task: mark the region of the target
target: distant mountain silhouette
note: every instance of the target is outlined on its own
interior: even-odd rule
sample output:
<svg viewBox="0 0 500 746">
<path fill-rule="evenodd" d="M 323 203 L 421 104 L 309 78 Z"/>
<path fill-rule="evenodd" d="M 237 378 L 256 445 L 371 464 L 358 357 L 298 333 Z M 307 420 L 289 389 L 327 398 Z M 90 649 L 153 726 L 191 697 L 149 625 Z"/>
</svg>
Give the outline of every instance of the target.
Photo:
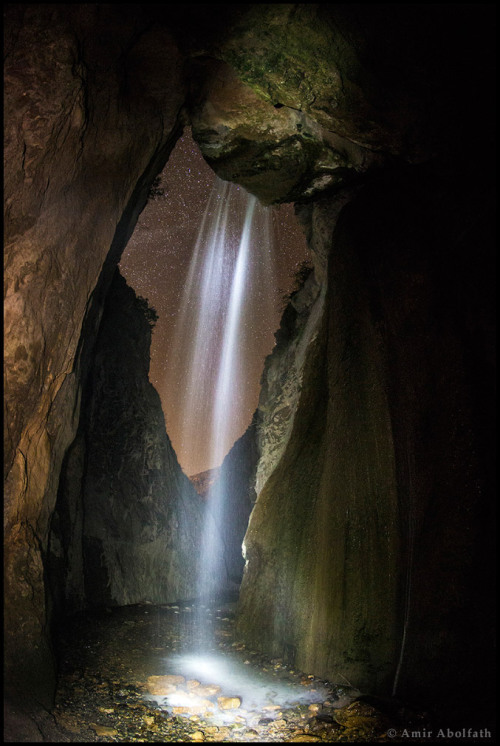
<svg viewBox="0 0 500 746">
<path fill-rule="evenodd" d="M 209 490 L 218 477 L 220 468 L 216 468 L 210 469 L 188 477 L 198 493 L 202 498 L 206 499 Z"/>
</svg>

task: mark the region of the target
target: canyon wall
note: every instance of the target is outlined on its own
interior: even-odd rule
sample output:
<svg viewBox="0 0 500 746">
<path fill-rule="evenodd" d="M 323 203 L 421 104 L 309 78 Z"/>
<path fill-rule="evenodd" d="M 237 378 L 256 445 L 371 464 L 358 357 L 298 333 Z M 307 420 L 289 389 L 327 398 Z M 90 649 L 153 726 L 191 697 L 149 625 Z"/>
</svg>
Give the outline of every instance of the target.
<svg viewBox="0 0 500 746">
<path fill-rule="evenodd" d="M 63 598 L 63 612 L 75 611 L 74 600 L 81 598 L 86 605 L 123 605 L 142 602 L 165 603 L 196 596 L 197 562 L 204 508 L 202 501 L 179 465 L 166 431 L 159 395 L 148 379 L 151 332 L 155 319 L 154 313 L 143 299 L 138 298 L 117 270 L 108 292 L 94 350 L 93 361 L 83 393 L 80 431 L 72 450 L 70 468 L 62 470 L 58 500 L 52 522 L 54 530 L 50 538 L 49 564 L 62 570 L 62 577 L 51 576 L 52 586 L 61 586 L 56 595 Z M 74 465 L 77 453 L 82 464 L 81 474 L 75 479 Z M 79 484 L 78 495 L 74 495 L 74 485 Z M 82 554 L 74 554 L 79 545 Z M 82 520 L 74 520 L 81 513 Z"/>
<path fill-rule="evenodd" d="M 393 672 L 396 654 L 398 610 L 399 517 L 393 445 L 380 353 L 375 342 L 367 302 L 346 250 L 334 249 L 334 230 L 346 200 L 324 197 L 311 208 L 301 210 L 304 223 L 308 221 L 315 261 L 324 277 L 320 291 L 314 272 L 293 299 L 284 316 L 293 314 L 296 322 L 281 330 L 281 339 L 266 364 L 268 386 L 264 385 L 258 407 L 263 415 L 260 427 L 261 459 L 256 470 L 260 489 L 244 541 L 246 563 L 238 611 L 238 630 L 245 640 L 301 669 L 358 687 L 384 691 Z M 290 394 L 284 408 L 273 388 Z M 324 258 L 337 272 L 326 281 Z"/>
<path fill-rule="evenodd" d="M 396 693 L 452 706 L 471 680 L 475 702 L 480 707 L 482 678 L 491 687 L 493 638 L 491 573 L 480 568 L 493 565 L 491 441 L 494 429 L 487 399 L 494 391 L 492 194 L 494 184 L 488 157 L 494 138 L 487 102 L 488 73 L 476 77 L 463 52 L 471 43 L 489 70 L 488 26 L 463 7 L 453 19 L 442 6 L 428 16 L 415 6 L 388 16 L 375 7 L 364 16 L 344 7 L 333 14 L 316 6 L 268 6 L 260 12 L 255 6 L 234 23 L 218 54 L 224 64 L 203 60 L 192 71 L 195 91 L 190 108 L 194 136 L 208 162 L 220 176 L 241 183 L 266 203 L 296 200 L 314 252 L 318 302 L 306 301 L 301 318 L 293 303 L 283 318 L 280 342 L 266 365 L 258 422 L 257 500 L 244 541 L 246 563 L 239 603 L 238 628 L 243 640 L 308 671 L 387 694 Z M 483 146 L 479 155 L 465 145 L 479 125 Z M 464 89 L 469 93 L 466 110 L 458 104 Z M 469 648 L 467 629 L 474 630 L 474 645 Z M 478 262 L 470 254 L 472 242 L 477 244 Z"/>
<path fill-rule="evenodd" d="M 231 590 L 237 590 L 241 582 L 244 565 L 242 550 L 242 543 L 248 524 L 248 520 L 256 498 L 255 476 L 259 455 L 257 436 L 257 419 L 255 414 L 251 423 L 243 435 L 236 441 L 223 461 L 213 488 L 219 495 L 223 509 L 222 513 L 224 520 L 218 526 L 220 532 L 228 585 Z M 210 503 L 210 493 L 208 493 L 208 503 Z"/>
<path fill-rule="evenodd" d="M 302 330 L 290 326 L 284 350 L 278 345 L 265 366 L 283 393 L 299 371 L 300 386 L 287 417 L 276 459 L 269 457 L 282 410 L 279 398 L 264 383 L 259 406 L 266 416 L 261 425 L 260 487 L 244 541 L 246 563 L 238 609 L 238 630 L 243 640 L 306 671 L 367 690 L 412 697 L 431 706 L 453 707 L 465 686 L 480 714 L 485 682 L 493 681 L 494 616 L 492 612 L 492 470 L 486 466 L 494 424 L 488 398 L 493 388 L 494 337 L 491 322 L 495 287 L 488 269 L 494 251 L 489 229 L 494 212 L 488 180 L 465 193 L 446 170 L 421 166 L 380 177 L 356 191 L 340 210 L 337 196 L 325 197 L 300 210 L 312 244 L 328 251 L 328 279 L 324 307 L 302 355 L 295 354 Z"/>
<path fill-rule="evenodd" d="M 49 702 L 52 696 L 51 673 L 53 669 L 48 628 L 44 566 L 51 516 L 55 505 L 61 465 L 67 449 L 75 436 L 79 418 L 81 375 L 79 359 L 91 347 L 111 272 L 102 274 L 105 259 L 115 265 L 146 201 L 151 183 L 167 159 L 182 126 L 181 110 L 184 99 L 182 59 L 170 33 L 146 22 L 137 8 L 90 5 L 9 5 L 5 10 L 5 145 L 4 382 L 5 483 L 4 524 L 5 659 L 7 680 L 33 691 L 40 702 Z"/>
</svg>

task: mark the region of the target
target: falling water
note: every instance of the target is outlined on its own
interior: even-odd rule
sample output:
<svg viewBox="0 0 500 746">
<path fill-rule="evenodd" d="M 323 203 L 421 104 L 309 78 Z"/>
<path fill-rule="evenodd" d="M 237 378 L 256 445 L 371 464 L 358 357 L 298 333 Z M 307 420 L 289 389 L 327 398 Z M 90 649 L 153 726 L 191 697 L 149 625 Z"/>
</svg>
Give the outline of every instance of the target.
<svg viewBox="0 0 500 746">
<path fill-rule="evenodd" d="M 241 188 L 216 179 L 201 225 L 187 277 L 177 328 L 174 355 L 184 355 L 185 386 L 182 403 L 183 419 L 182 443 L 199 452 L 207 452 L 211 469 L 219 467 L 236 439 L 243 433 L 236 431 L 243 418 L 245 379 L 246 372 L 245 341 L 248 325 L 248 309 L 257 302 L 273 304 L 274 278 L 272 251 L 271 212 Z M 221 591 L 228 590 L 228 581 L 224 560 L 221 531 L 225 518 L 225 489 L 220 480 L 211 489 L 207 497 L 201 546 L 197 597 L 209 604 Z M 210 632 L 206 620 L 200 617 L 197 626 L 207 632 L 202 644 L 208 644 Z"/>
<path fill-rule="evenodd" d="M 211 463 L 220 465 L 227 450 L 227 433 L 230 423 L 227 417 L 238 410 L 238 398 L 241 393 L 242 382 L 238 369 L 238 343 L 246 283 L 249 272 L 248 256 L 252 221 L 256 203 L 255 197 L 249 197 L 243 229 L 232 271 L 231 282 L 225 311 L 225 319 L 218 362 L 211 423 Z M 198 594 L 201 597 L 211 597 L 224 586 L 225 570 L 221 547 L 220 528 L 225 519 L 224 500 L 225 490 L 220 478 L 211 488 L 208 495 L 208 505 L 209 509 L 203 532 Z"/>
<path fill-rule="evenodd" d="M 176 407 L 182 414 L 179 442 L 175 444 L 181 462 L 198 453 L 199 471 L 219 466 L 223 457 L 243 431 L 237 431 L 249 402 L 243 394 L 245 383 L 241 378 L 245 376 L 252 355 L 262 347 L 261 341 L 251 340 L 252 322 L 247 309 L 243 318 L 241 310 L 257 306 L 269 319 L 273 315 L 276 293 L 272 245 L 271 212 L 238 186 L 216 179 L 203 217 L 187 275 L 169 358 L 170 387 L 176 398 Z M 224 417 L 225 428 L 218 427 L 217 445 L 214 449 L 213 428 L 216 395 L 225 402 L 224 407 L 231 417 Z M 228 396 L 230 381 L 234 381 L 230 400 Z M 224 370 L 224 386 L 220 377 L 221 366 Z M 243 236 L 245 224 L 248 229 L 245 242 Z M 239 291 L 235 290 L 233 279 L 239 283 Z M 248 219 L 248 212 L 252 212 L 253 220 Z M 224 363 L 220 360 L 224 349 Z M 246 251 L 246 261 L 241 256 Z"/>
</svg>

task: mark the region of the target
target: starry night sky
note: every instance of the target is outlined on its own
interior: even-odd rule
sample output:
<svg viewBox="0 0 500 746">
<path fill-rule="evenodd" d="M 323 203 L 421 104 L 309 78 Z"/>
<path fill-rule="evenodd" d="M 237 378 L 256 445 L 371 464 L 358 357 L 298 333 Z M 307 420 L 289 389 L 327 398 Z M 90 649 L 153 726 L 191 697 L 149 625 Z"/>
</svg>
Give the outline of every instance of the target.
<svg viewBox="0 0 500 746">
<path fill-rule="evenodd" d="M 225 198 L 221 192 L 231 190 L 230 216 L 227 228 L 228 241 L 234 242 L 241 232 L 248 195 L 240 186 L 223 184 L 205 162 L 188 128 L 177 143 L 161 176 L 160 186 L 164 194 L 149 201 L 123 254 L 120 264 L 120 271 L 139 296 L 146 297 L 159 316 L 153 332 L 151 351 L 150 380 L 159 393 L 166 421 L 166 428 L 180 463 L 186 474 L 192 475 L 219 465 L 211 462 L 209 415 L 201 407 L 195 417 L 196 422 L 186 423 L 185 393 L 192 377 L 186 359 L 186 352 L 193 343 L 195 318 L 183 317 L 183 327 L 179 328 L 183 293 L 203 217 L 208 205 Z M 257 406 L 264 359 L 272 350 L 283 307 L 283 296 L 294 287 L 293 275 L 303 261 L 310 258 L 303 232 L 294 214 L 293 204 L 264 208 L 258 205 L 260 229 L 263 219 L 268 227 L 269 239 L 263 229 L 252 239 L 261 243 L 254 249 L 247 279 L 249 287 L 239 335 L 241 364 L 244 380 L 236 405 L 228 407 L 227 451 L 246 429 Z M 194 315 L 198 293 L 195 289 L 194 298 L 183 299 Z M 204 376 L 205 398 L 211 400 L 209 375 Z M 268 242 L 265 266 L 262 261 L 263 241 Z M 211 212 L 206 219 L 209 228 Z"/>
</svg>

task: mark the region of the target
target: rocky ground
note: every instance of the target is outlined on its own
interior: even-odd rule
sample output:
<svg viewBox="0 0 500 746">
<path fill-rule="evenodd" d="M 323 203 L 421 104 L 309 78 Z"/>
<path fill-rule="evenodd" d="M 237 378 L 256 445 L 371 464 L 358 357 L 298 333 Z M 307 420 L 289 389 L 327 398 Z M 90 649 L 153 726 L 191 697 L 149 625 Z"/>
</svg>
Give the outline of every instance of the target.
<svg viewBox="0 0 500 746">
<path fill-rule="evenodd" d="M 38 725 L 38 736 L 28 740 L 68 742 L 116 741 L 121 742 L 326 741 L 394 741 L 393 733 L 401 732 L 403 711 L 376 706 L 349 686 L 334 685 L 293 669 L 280 660 L 269 660 L 234 639 L 234 603 L 223 603 L 209 609 L 187 604 L 162 606 L 138 605 L 100 610 L 73 618 L 61 633 L 59 654 L 61 667 L 55 707 Z M 211 643 L 200 652 L 200 643 L 208 630 L 212 630 Z M 6 740 L 27 740 L 10 735 Z"/>
</svg>

